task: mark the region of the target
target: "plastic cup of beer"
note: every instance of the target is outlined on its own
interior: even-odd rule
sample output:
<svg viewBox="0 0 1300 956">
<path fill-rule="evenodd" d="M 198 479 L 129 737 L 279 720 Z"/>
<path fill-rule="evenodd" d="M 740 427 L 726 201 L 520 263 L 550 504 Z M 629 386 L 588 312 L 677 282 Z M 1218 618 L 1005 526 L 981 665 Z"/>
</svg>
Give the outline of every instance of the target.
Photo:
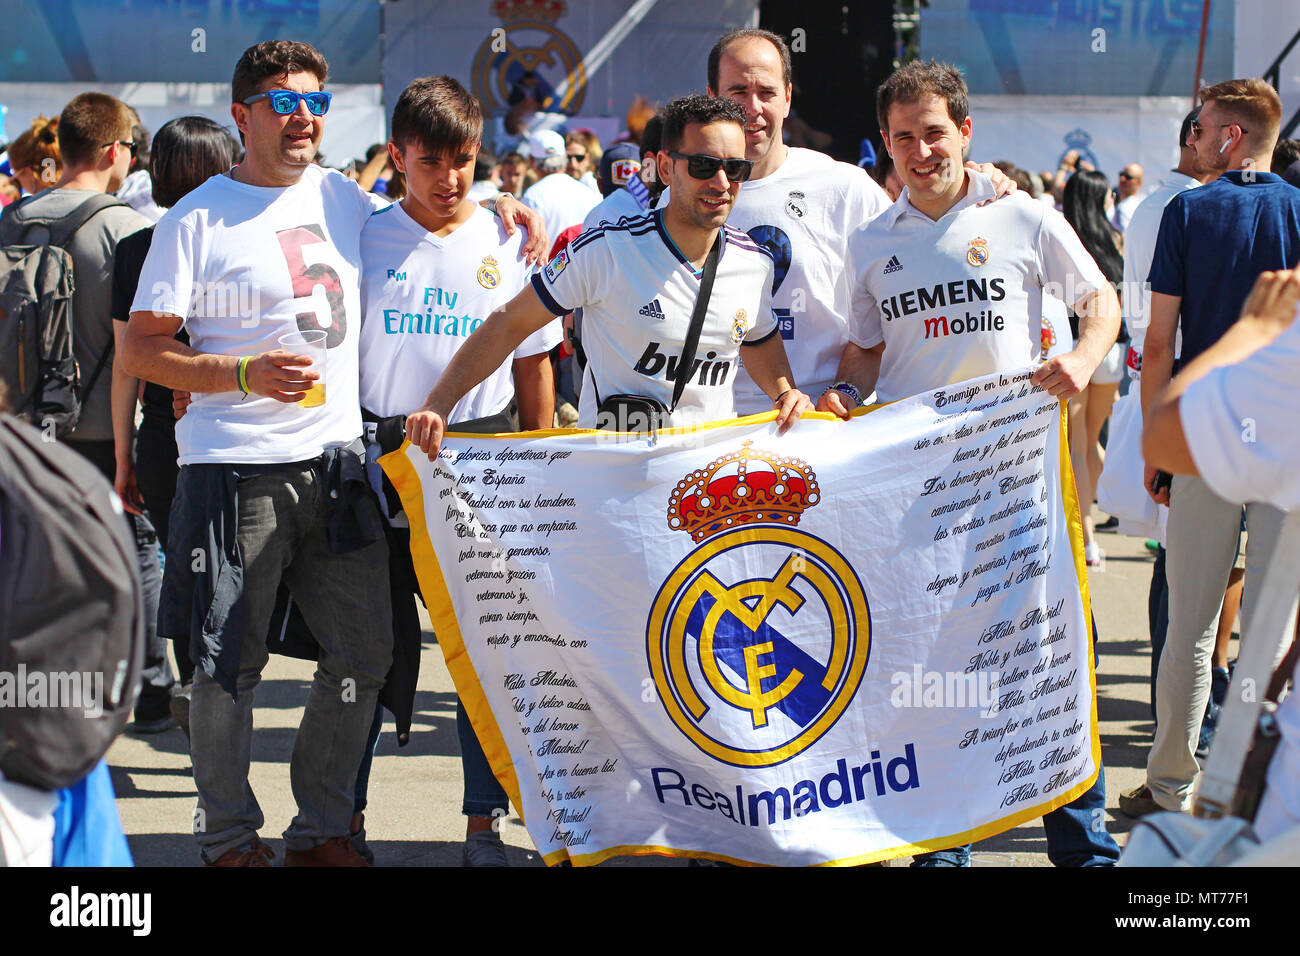
<svg viewBox="0 0 1300 956">
<path fill-rule="evenodd" d="M 318 373 L 318 378 L 303 395 L 298 404 L 305 408 L 324 406 L 326 399 L 326 374 L 327 356 L 326 343 L 327 333 L 322 330 L 307 330 L 290 332 L 280 336 L 278 340 L 279 347 L 294 354 L 310 356 L 312 362 L 304 370 Z"/>
</svg>

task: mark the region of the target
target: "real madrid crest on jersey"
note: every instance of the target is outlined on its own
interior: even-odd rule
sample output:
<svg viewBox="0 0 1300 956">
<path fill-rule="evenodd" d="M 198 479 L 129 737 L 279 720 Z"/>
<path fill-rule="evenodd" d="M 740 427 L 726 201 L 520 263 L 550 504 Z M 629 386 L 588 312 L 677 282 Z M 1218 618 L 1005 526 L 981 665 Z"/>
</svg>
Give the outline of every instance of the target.
<svg viewBox="0 0 1300 956">
<path fill-rule="evenodd" d="M 478 283 L 483 287 L 490 290 L 496 288 L 502 280 L 497 260 L 491 256 L 484 256 L 480 267 L 476 275 Z"/>
<path fill-rule="evenodd" d="M 745 309 L 741 308 L 735 311 L 731 336 L 733 343 L 739 344 L 742 340 L 747 330 L 747 313 Z"/>
<path fill-rule="evenodd" d="M 990 255 L 989 253 L 987 240 L 977 237 L 970 240 L 966 257 L 970 265 L 977 267 L 983 266 L 988 260 Z"/>
<path fill-rule="evenodd" d="M 816 476 L 805 461 L 756 449 L 749 442 L 684 477 L 670 493 L 668 527 L 688 533 L 698 546 L 674 568 L 654 599 L 647 624 L 648 663 L 661 701 L 672 723 L 702 751 L 727 764 L 756 767 L 775 766 L 807 749 L 836 723 L 854 696 L 865 671 L 870 643 L 870 619 L 866 596 L 854 569 L 830 543 L 797 528 L 802 513 L 821 501 Z"/>
<path fill-rule="evenodd" d="M 1044 360 L 1048 357 L 1050 349 L 1056 345 L 1057 339 L 1054 327 L 1050 320 L 1044 317 L 1041 324 L 1040 337 L 1041 343 L 1040 358 Z"/>
<path fill-rule="evenodd" d="M 805 195 L 802 191 L 793 190 L 788 195 L 785 207 L 786 213 L 793 218 L 800 219 L 804 217 L 807 211 L 807 207 Z"/>
</svg>

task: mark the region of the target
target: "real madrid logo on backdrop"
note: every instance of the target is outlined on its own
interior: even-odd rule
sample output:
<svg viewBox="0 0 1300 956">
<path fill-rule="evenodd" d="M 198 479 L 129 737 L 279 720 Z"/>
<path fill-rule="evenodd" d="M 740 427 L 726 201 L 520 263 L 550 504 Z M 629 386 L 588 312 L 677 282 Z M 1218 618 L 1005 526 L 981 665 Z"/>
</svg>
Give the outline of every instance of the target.
<svg viewBox="0 0 1300 956">
<path fill-rule="evenodd" d="M 821 501 L 816 476 L 804 460 L 757 450 L 749 443 L 682 478 L 670 494 L 668 527 L 688 533 L 698 546 L 673 569 L 654 599 L 647 625 L 648 664 L 662 703 L 672 723 L 703 752 L 729 765 L 760 767 L 776 765 L 806 750 L 835 724 L 854 696 L 865 671 L 870 643 L 870 619 L 866 596 L 854 569 L 832 545 L 797 528 L 802 513 Z"/>
<path fill-rule="evenodd" d="M 476 277 L 480 285 L 489 290 L 496 288 L 501 281 L 501 277 L 497 260 L 491 256 L 484 256 Z"/>
<path fill-rule="evenodd" d="M 489 114 L 503 111 L 520 99 L 523 90 L 538 100 L 543 110 L 552 112 L 577 113 L 585 96 L 587 79 L 582 55 L 571 39 L 554 25 L 567 13 L 567 5 L 561 0 L 495 0 L 489 7 L 503 26 L 490 32 L 475 54 L 472 67 L 472 91 Z"/>
<path fill-rule="evenodd" d="M 977 267 L 983 266 L 988 261 L 989 257 L 988 242 L 984 238 L 977 237 L 970 240 L 966 257 L 970 265 Z"/>
</svg>

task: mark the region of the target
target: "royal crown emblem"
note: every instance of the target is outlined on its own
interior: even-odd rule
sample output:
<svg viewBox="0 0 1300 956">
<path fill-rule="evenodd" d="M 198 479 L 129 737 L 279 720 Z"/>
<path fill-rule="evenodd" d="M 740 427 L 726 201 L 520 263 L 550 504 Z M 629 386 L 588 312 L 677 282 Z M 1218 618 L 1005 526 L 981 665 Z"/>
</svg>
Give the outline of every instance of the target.
<svg viewBox="0 0 1300 956">
<path fill-rule="evenodd" d="M 563 0 L 497 0 L 492 7 L 492 12 L 503 23 L 528 22 L 555 23 L 566 14 L 567 8 Z"/>
<path fill-rule="evenodd" d="M 981 237 L 977 237 L 970 240 L 967 255 L 967 259 L 971 266 L 979 267 L 985 264 L 989 258 L 989 253 L 987 240 Z"/>
<path fill-rule="evenodd" d="M 667 521 L 670 528 L 686 532 L 698 543 L 715 534 L 749 523 L 766 522 L 789 526 L 797 525 L 804 510 L 817 504 L 821 498 L 815 474 L 805 462 L 797 458 L 777 455 L 756 449 L 747 440 L 739 451 L 718 458 L 702 469 L 698 469 L 679 481 L 670 496 Z"/>
</svg>

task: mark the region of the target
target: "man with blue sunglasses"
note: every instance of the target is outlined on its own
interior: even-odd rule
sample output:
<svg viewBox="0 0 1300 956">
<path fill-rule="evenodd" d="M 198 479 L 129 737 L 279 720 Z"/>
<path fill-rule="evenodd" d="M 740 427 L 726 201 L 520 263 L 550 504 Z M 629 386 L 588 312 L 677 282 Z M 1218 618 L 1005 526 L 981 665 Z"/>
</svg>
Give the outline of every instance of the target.
<svg viewBox="0 0 1300 956">
<path fill-rule="evenodd" d="M 231 110 L 247 152 L 242 163 L 191 192 L 158 222 L 123 343 L 121 360 L 132 375 L 195 395 L 176 431 L 180 461 L 160 630 L 167 635 L 187 634 L 197 667 L 191 701 L 191 754 L 199 800 L 195 832 L 205 863 L 220 866 L 268 866 L 274 853 L 256 834 L 265 820 L 248 783 L 254 693 L 267 660 L 266 636 L 281 581 L 286 584 L 319 645 L 319 663 L 295 743 L 290 771 L 298 812 L 285 834 L 285 865 L 368 866 L 349 839 L 355 784 L 378 696 L 392 657 L 387 549 L 378 505 L 365 483 L 358 380 L 360 232 L 373 210 L 384 203 L 341 175 L 314 164 L 329 104 L 326 59 L 309 44 L 269 40 L 245 51 L 234 71 Z M 279 343 L 283 334 L 324 332 L 324 362 Z M 548 240 L 537 218 L 525 209 L 518 220 L 544 253 Z M 189 334 L 189 347 L 173 339 L 183 325 Z"/>
</svg>

